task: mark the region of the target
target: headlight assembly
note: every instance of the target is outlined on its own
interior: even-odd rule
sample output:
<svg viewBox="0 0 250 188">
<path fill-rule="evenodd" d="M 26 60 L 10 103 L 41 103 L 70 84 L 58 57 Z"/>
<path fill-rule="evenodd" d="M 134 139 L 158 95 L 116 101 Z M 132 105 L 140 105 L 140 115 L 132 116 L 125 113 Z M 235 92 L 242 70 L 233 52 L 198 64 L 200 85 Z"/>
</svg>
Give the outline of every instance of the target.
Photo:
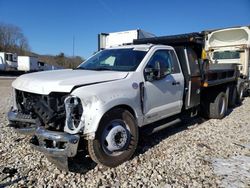
<svg viewBox="0 0 250 188">
<path fill-rule="evenodd" d="M 84 125 L 84 123 L 82 119 L 81 119 L 83 111 L 82 104 L 80 98 L 70 95 L 64 101 L 66 113 L 66 119 L 65 124 L 64 131 L 70 133 L 70 134 L 74 134 L 78 133 L 83 130 L 82 129 Z"/>
</svg>

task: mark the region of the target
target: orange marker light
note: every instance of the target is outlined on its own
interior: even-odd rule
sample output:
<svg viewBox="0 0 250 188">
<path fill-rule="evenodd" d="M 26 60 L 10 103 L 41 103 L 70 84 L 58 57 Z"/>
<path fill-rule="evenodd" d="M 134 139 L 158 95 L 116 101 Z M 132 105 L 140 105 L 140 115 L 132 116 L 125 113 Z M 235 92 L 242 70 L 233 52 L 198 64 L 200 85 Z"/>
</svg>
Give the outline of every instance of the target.
<svg viewBox="0 0 250 188">
<path fill-rule="evenodd" d="M 208 87 L 208 83 L 206 82 L 204 82 L 203 85 L 203 87 Z"/>
</svg>

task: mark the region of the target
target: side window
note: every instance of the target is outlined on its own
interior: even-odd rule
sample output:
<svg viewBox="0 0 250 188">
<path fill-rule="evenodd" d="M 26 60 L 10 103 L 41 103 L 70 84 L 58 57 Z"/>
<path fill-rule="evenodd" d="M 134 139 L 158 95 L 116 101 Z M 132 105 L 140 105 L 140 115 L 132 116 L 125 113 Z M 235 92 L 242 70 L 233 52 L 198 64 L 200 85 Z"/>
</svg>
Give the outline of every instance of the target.
<svg viewBox="0 0 250 188">
<path fill-rule="evenodd" d="M 157 69 L 157 62 L 160 64 L 161 68 L 164 72 L 163 73 L 164 75 L 176 73 L 180 73 L 180 70 L 177 58 L 173 50 L 159 50 L 157 51 L 156 51 L 149 61 L 146 68 L 147 68 Z"/>
<path fill-rule="evenodd" d="M 171 60 L 173 63 L 173 73 L 180 73 L 180 69 L 177 57 L 173 50 L 171 50 L 169 51 Z"/>
</svg>

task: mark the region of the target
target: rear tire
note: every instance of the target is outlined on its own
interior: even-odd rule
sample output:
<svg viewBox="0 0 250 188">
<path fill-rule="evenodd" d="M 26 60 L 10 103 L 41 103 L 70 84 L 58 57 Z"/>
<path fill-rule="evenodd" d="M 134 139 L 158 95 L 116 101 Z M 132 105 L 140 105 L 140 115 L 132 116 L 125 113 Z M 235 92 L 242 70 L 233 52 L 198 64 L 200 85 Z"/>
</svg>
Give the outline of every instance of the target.
<svg viewBox="0 0 250 188">
<path fill-rule="evenodd" d="M 223 92 L 222 92 L 218 94 L 215 99 L 213 103 L 212 101 L 209 106 L 209 118 L 216 119 L 222 119 L 226 114 L 228 108 L 228 104 L 227 95 Z"/>
<path fill-rule="evenodd" d="M 237 99 L 236 100 L 237 104 L 241 104 L 243 100 L 244 94 L 244 88 L 242 84 L 241 84 L 238 89 L 237 94 Z"/>
<path fill-rule="evenodd" d="M 230 88 L 229 95 L 228 106 L 231 107 L 235 107 L 237 103 L 237 90 L 236 86 L 231 86 Z"/>
<path fill-rule="evenodd" d="M 133 116 L 129 111 L 119 108 L 110 111 L 105 115 L 102 120 L 96 133 L 96 138 L 93 140 L 88 140 L 88 150 L 91 157 L 93 161 L 104 166 L 109 167 L 115 167 L 130 159 L 134 153 L 136 149 L 138 142 L 138 127 L 135 120 Z"/>
</svg>

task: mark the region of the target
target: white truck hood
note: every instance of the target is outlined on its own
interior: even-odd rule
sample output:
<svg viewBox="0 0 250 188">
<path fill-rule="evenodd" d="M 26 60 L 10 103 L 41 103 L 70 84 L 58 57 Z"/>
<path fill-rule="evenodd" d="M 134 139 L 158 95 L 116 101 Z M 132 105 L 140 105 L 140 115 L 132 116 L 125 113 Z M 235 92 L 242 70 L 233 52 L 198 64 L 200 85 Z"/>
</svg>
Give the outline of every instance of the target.
<svg viewBox="0 0 250 188">
<path fill-rule="evenodd" d="M 231 28 L 227 29 L 219 30 L 213 32 L 208 35 L 208 39 L 206 41 L 206 50 L 208 50 L 211 48 L 223 47 L 228 46 L 240 46 L 245 45 L 243 46 L 249 47 L 250 45 L 250 29 L 247 27 L 242 27 L 238 28 Z"/>
<path fill-rule="evenodd" d="M 47 71 L 35 73 L 26 74 L 19 77 L 14 81 L 13 80 L 12 86 L 16 89 L 32 93 L 47 95 L 52 92 L 70 92 L 76 86 L 86 85 L 123 79 L 128 75 L 128 72 L 103 71 L 78 70 L 67 69 L 65 70 Z"/>
</svg>

